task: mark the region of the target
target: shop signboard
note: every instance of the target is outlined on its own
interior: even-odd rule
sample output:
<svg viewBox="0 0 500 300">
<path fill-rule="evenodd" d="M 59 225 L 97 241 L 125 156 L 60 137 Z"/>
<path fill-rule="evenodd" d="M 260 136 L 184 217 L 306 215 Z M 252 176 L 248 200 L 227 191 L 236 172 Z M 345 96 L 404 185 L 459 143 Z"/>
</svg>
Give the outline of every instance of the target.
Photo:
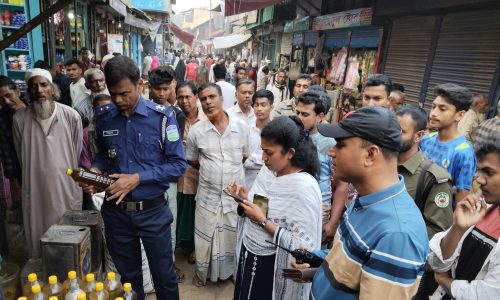
<svg viewBox="0 0 500 300">
<path fill-rule="evenodd" d="M 158 0 L 154 1 L 150 0 L 125 0 L 124 2 L 129 5 L 135 8 L 143 10 L 159 11 L 168 12 L 169 10 L 169 0 Z"/>
<path fill-rule="evenodd" d="M 284 26 L 284 32 L 287 33 L 305 31 L 309 30 L 310 26 L 310 18 L 311 17 L 307 16 L 303 18 L 290 21 L 287 21 Z"/>
<path fill-rule="evenodd" d="M 108 42 L 108 51 L 109 53 L 113 53 L 117 52 L 121 54 L 123 54 L 123 35 L 115 34 L 108 34 L 108 38 L 107 36 Z"/>
<path fill-rule="evenodd" d="M 371 24 L 373 13 L 373 7 L 367 7 L 338 13 L 320 16 L 313 19 L 312 30 L 314 31 L 335 29 L 355 27 L 369 25 Z"/>
<path fill-rule="evenodd" d="M 304 35 L 301 33 L 299 34 L 294 34 L 292 40 L 292 45 L 299 45 L 303 44 L 304 39 Z"/>
</svg>

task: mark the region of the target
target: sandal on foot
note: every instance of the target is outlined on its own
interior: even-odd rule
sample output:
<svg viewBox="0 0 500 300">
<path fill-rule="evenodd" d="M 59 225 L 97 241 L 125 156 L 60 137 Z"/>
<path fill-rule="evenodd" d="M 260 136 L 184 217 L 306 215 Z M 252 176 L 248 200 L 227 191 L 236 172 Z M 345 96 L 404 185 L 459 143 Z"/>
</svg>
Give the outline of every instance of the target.
<svg viewBox="0 0 500 300">
<path fill-rule="evenodd" d="M 205 286 L 205 285 L 201 279 L 197 276 L 197 275 L 196 273 L 193 277 L 192 284 L 197 287 L 201 287 Z"/>
<path fill-rule="evenodd" d="M 178 281 L 178 283 L 183 283 L 185 278 L 185 276 L 183 272 L 177 267 L 174 264 L 174 270 L 176 274 Z"/>
</svg>

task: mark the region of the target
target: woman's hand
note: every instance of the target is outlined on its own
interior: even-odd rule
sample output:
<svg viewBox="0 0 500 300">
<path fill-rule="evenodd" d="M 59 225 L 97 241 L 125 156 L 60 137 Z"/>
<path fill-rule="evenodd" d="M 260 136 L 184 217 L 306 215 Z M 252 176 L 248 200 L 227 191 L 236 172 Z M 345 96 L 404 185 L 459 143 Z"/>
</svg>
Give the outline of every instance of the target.
<svg viewBox="0 0 500 300">
<path fill-rule="evenodd" d="M 248 192 L 247 188 L 243 185 L 240 185 L 235 182 L 237 181 L 231 181 L 227 187 L 227 190 L 232 193 L 235 194 L 244 199 L 248 199 Z"/>
<path fill-rule="evenodd" d="M 261 209 L 255 204 L 247 200 L 243 200 L 245 201 L 239 203 L 240 207 L 243 208 L 246 217 L 255 222 L 260 224 L 261 223 L 266 219 Z"/>
</svg>

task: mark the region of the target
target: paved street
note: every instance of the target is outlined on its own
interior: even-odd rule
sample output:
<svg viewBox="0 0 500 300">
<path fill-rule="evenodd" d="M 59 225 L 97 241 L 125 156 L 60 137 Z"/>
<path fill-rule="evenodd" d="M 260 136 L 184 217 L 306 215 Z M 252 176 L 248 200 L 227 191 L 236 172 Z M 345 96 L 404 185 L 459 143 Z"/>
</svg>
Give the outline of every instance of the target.
<svg viewBox="0 0 500 300">
<path fill-rule="evenodd" d="M 232 299 L 234 286 L 232 282 L 230 281 L 215 283 L 208 282 L 207 286 L 198 288 L 192 284 L 192 280 L 194 273 L 194 265 L 187 263 L 188 255 L 178 249 L 176 253 L 177 266 L 185 273 L 185 278 L 184 282 L 179 284 L 180 294 L 180 299 L 199 300 L 228 300 Z M 155 300 L 157 296 L 153 295 L 149 295 L 145 300 Z"/>
</svg>

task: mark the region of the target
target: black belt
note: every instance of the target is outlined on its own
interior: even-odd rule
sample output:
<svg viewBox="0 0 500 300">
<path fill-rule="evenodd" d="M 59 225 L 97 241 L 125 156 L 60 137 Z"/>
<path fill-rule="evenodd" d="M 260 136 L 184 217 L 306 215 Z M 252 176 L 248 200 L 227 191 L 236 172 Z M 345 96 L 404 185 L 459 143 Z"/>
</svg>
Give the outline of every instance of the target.
<svg viewBox="0 0 500 300">
<path fill-rule="evenodd" d="M 117 208 L 127 211 L 131 212 L 134 211 L 141 211 L 151 209 L 166 203 L 168 203 L 168 199 L 166 202 L 164 195 L 159 196 L 159 197 L 151 199 L 140 201 L 123 201 L 116 205 L 112 202 L 107 202 L 105 199 L 105 203 L 108 203 Z"/>
</svg>

